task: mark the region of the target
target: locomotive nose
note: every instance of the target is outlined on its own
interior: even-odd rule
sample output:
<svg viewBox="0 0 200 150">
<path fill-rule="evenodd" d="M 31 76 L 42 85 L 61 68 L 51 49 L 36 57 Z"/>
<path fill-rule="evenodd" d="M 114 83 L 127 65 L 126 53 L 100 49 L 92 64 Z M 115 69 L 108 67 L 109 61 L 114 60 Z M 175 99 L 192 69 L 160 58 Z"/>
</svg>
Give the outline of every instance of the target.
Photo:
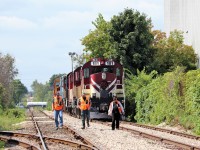
<svg viewBox="0 0 200 150">
<path fill-rule="evenodd" d="M 100 86 L 104 91 L 108 86 L 108 82 L 106 81 L 102 81 L 100 85 Z"/>
</svg>

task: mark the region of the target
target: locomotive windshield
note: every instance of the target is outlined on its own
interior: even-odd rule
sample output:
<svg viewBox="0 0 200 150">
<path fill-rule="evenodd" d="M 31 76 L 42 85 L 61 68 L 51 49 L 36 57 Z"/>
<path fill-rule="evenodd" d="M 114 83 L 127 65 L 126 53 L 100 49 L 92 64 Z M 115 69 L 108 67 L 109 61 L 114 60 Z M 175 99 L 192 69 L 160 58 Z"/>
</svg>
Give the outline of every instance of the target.
<svg viewBox="0 0 200 150">
<path fill-rule="evenodd" d="M 94 67 L 92 71 L 92 73 L 106 72 L 113 73 L 113 68 L 109 67 L 102 67 L 104 68 L 100 67 Z"/>
</svg>

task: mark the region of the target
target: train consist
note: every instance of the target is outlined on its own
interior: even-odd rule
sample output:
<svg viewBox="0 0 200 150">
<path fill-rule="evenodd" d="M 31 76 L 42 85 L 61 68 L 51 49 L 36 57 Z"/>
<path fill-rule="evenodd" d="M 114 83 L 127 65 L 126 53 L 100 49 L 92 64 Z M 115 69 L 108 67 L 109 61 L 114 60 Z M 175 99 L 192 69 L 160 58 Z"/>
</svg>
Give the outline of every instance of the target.
<svg viewBox="0 0 200 150">
<path fill-rule="evenodd" d="M 54 95 L 59 91 L 61 96 L 65 99 L 66 107 L 69 112 L 75 115 L 80 115 L 80 111 L 77 106 L 80 96 L 84 94 L 91 99 L 92 104 L 90 112 L 90 118 L 101 119 L 110 118 L 107 114 L 110 102 L 111 102 L 114 95 L 118 97 L 121 102 L 123 106 L 125 106 L 124 87 L 124 79 L 123 68 L 121 64 L 111 59 L 106 59 L 94 58 L 84 64 L 84 65 L 77 68 L 72 72 L 68 74 L 61 77 L 55 79 L 53 84 L 54 88 Z"/>
</svg>

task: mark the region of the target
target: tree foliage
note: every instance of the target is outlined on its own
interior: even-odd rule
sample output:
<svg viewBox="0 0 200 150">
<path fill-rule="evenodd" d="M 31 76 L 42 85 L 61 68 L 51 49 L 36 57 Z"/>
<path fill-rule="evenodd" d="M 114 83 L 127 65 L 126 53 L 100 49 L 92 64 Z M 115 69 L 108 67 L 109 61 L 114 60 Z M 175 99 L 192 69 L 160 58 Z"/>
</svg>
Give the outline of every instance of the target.
<svg viewBox="0 0 200 150">
<path fill-rule="evenodd" d="M 0 84 L 1 82 L 4 86 L 8 86 L 14 78 L 18 73 L 18 71 L 15 67 L 14 62 L 15 64 L 15 59 L 8 54 L 6 55 L 2 55 L 0 52 L 0 71 L 1 69 L 0 76 Z"/>
<path fill-rule="evenodd" d="M 84 50 L 86 53 L 86 55 L 88 51 L 89 53 L 90 58 L 99 58 L 97 57 L 104 58 L 112 58 L 114 57 L 116 53 L 115 49 L 115 45 L 113 40 L 111 36 L 110 37 L 109 32 L 111 29 L 111 23 L 104 20 L 103 16 L 100 14 L 99 14 L 97 19 L 93 22 L 91 23 L 95 26 L 95 30 L 90 30 L 88 35 L 86 36 L 81 40 L 83 45 L 85 46 Z"/>
<path fill-rule="evenodd" d="M 52 75 L 52 76 L 49 81 L 49 82 L 44 83 L 46 84 L 40 83 L 36 80 L 32 83 L 31 88 L 32 86 L 34 101 L 43 101 L 47 102 L 47 109 L 49 109 L 50 111 L 53 97 L 53 86 L 52 88 L 54 80 L 55 79 L 58 77 L 60 77 L 64 75 L 65 74 L 54 74 L 56 75 Z"/>
<path fill-rule="evenodd" d="M 49 90 L 51 90 L 50 87 L 49 83 L 44 84 L 40 83 L 36 80 L 32 83 L 31 88 L 33 89 L 33 93 L 34 101 L 44 101 L 45 99 L 45 97 Z"/>
<path fill-rule="evenodd" d="M 183 43 L 184 39 L 183 36 L 183 32 L 175 30 L 176 31 L 171 32 L 169 37 L 167 39 L 166 34 L 160 31 L 154 31 L 153 33 L 154 37 L 153 48 L 155 49 L 155 53 L 153 61 L 151 64 L 152 68 L 153 71 L 154 69 L 158 71 L 158 73 L 163 73 L 168 72 L 173 70 L 178 66 L 185 66 L 187 71 L 188 70 L 196 69 L 197 56 L 196 55 L 193 48 L 190 46 L 186 45 Z"/>
<path fill-rule="evenodd" d="M 184 109 L 181 119 L 180 117 L 180 122 L 185 128 L 190 129 L 191 129 L 196 133 L 200 135 L 200 122 L 199 118 L 200 110 L 200 69 L 196 70 L 193 70 L 186 73 L 184 83 L 184 89 L 185 93 L 184 102 Z"/>
<path fill-rule="evenodd" d="M 136 97 L 138 92 L 141 88 L 145 87 L 152 82 L 153 78 L 155 78 L 157 74 L 157 72 L 155 71 L 153 71 L 149 74 L 146 73 L 145 69 L 144 69 L 141 71 L 137 70 L 137 75 L 135 75 L 131 72 L 127 70 L 126 71 L 125 87 L 126 89 L 126 99 L 128 99 L 128 102 L 126 103 L 130 104 L 126 106 L 126 114 L 129 118 L 129 119 L 134 121 L 135 120 L 134 116 L 136 115 L 135 109 L 136 111 Z M 140 102 L 141 104 L 140 100 L 138 104 L 137 102 L 137 106 L 138 106 Z"/>
<path fill-rule="evenodd" d="M 112 27 L 110 31 L 111 36 L 117 44 L 116 45 L 116 60 L 122 63 L 124 67 L 129 69 L 131 72 L 136 73 L 136 69 L 142 70 L 145 65 L 148 69 L 148 65 L 151 61 L 151 59 L 153 55 L 153 50 L 149 47 L 153 40 L 153 37 L 150 31 L 152 26 L 151 21 L 151 19 L 148 19 L 146 15 L 132 9 L 125 9 L 124 12 L 118 14 L 120 15 L 116 16 L 115 16 L 111 19 L 111 23 Z"/>
<path fill-rule="evenodd" d="M 28 90 L 27 89 L 22 82 L 18 79 L 14 80 L 13 79 L 12 86 L 13 100 L 14 104 L 19 104 L 17 103 L 21 102 L 22 97 L 26 94 L 27 94 Z"/>
<path fill-rule="evenodd" d="M 168 38 L 166 37 L 166 33 L 159 30 L 153 30 L 152 33 L 154 37 L 154 39 L 152 43 L 152 45 L 156 48 L 160 48 L 158 47 L 160 42 L 164 42 L 164 39 Z"/>
<path fill-rule="evenodd" d="M 3 102 L 6 96 L 6 94 L 5 89 L 1 83 L 0 84 L 0 112 L 3 106 Z"/>
<path fill-rule="evenodd" d="M 15 103 L 11 102 L 13 101 L 12 88 L 12 82 L 17 74 L 18 74 L 18 70 L 15 67 L 15 60 L 12 56 L 8 54 L 4 55 L 1 52 L 0 55 L 0 87 L 0 105 L 4 108 L 5 108 L 10 106 Z"/>
</svg>

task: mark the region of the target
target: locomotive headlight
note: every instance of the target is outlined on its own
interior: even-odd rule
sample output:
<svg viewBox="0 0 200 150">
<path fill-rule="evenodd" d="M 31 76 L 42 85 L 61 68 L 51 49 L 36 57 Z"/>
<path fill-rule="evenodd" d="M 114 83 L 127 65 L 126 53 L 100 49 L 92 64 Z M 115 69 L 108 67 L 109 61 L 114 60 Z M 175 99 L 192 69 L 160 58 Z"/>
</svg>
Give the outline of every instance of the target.
<svg viewBox="0 0 200 150">
<path fill-rule="evenodd" d="M 106 73 L 102 73 L 102 79 L 105 80 L 106 78 Z"/>
</svg>

